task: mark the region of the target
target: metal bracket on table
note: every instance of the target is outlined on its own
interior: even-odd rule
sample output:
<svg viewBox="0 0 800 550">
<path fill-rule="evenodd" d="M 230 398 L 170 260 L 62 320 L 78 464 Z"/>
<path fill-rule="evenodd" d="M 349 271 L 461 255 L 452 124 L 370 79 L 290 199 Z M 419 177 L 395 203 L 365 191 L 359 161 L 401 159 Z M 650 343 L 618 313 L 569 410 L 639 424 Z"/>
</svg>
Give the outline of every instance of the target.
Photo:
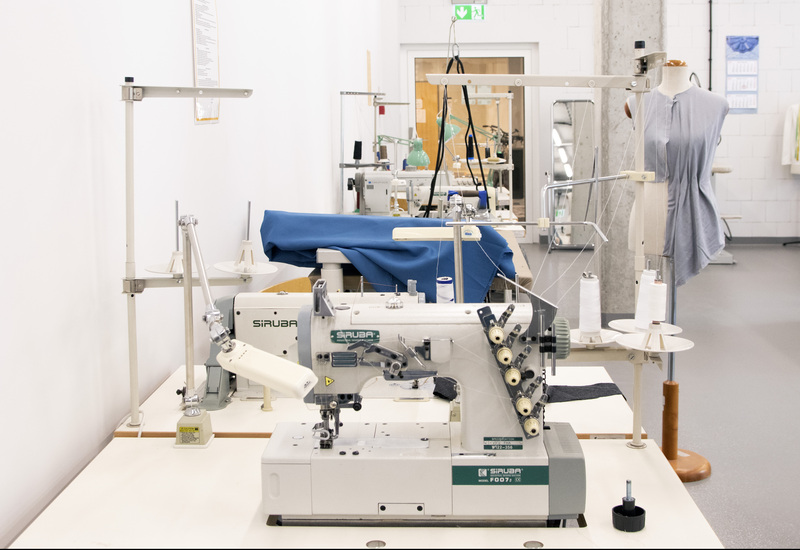
<svg viewBox="0 0 800 550">
<path fill-rule="evenodd" d="M 122 293 L 127 294 L 141 294 L 146 288 L 170 288 L 184 285 L 184 277 L 180 276 L 171 278 L 165 277 L 123 279 Z M 252 281 L 252 276 L 248 275 L 244 275 L 240 277 L 224 277 L 211 279 L 207 280 L 210 286 L 234 286 L 248 283 Z M 192 286 L 200 286 L 201 282 L 199 278 L 193 276 L 192 281 Z"/>
<path fill-rule="evenodd" d="M 633 181 L 646 182 L 651 182 L 655 181 L 655 173 L 651 171 L 643 171 L 630 170 L 626 171 L 621 171 L 621 174 L 625 176 L 629 179 Z"/>
<path fill-rule="evenodd" d="M 326 316 L 330 317 L 334 316 L 333 305 L 327 293 L 327 282 L 323 279 L 318 279 L 312 288 L 312 294 L 313 314 L 316 316 Z"/>
<path fill-rule="evenodd" d="M 200 99 L 211 98 L 248 98 L 254 93 L 252 89 L 217 88 L 215 87 L 174 87 L 152 86 L 136 86 L 131 83 L 122 85 L 122 95 L 121 99 L 125 101 L 141 101 L 145 98 L 157 97 L 160 98 L 167 98 L 171 97 L 180 98 L 196 98 Z"/>
<path fill-rule="evenodd" d="M 629 90 L 650 91 L 650 78 L 645 75 L 593 75 L 587 76 L 573 75 L 569 76 L 551 75 L 487 74 L 427 74 L 426 78 L 430 84 L 439 85 L 489 85 L 512 86 L 555 87 L 582 88 L 620 88 Z"/>
</svg>

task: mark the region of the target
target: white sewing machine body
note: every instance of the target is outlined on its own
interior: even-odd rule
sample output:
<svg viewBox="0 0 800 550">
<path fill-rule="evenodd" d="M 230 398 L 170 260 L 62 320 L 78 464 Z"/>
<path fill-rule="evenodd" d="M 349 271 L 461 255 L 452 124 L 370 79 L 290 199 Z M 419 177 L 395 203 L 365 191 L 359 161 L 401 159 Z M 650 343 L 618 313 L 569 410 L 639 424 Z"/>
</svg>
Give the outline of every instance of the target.
<svg viewBox="0 0 800 550">
<path fill-rule="evenodd" d="M 313 369 L 320 381 L 306 399 L 320 406 L 322 423 L 282 423 L 277 426 L 262 457 L 263 510 L 274 522 L 284 524 L 395 523 L 399 524 L 524 525 L 577 518 L 585 509 L 585 467 L 578 439 L 568 424 L 543 425 L 542 365 L 526 365 L 532 342 L 543 338 L 529 336 L 533 310 L 532 304 L 494 304 L 495 311 L 483 304 L 430 304 L 414 302 L 331 304 L 321 310 L 318 295 L 313 306 L 302 308 L 297 321 L 299 363 Z M 381 374 L 388 380 L 427 378 L 434 375 L 458 380 L 461 419 L 446 423 L 339 423 L 338 411 L 344 408 L 362 409 L 360 393 L 365 383 Z M 509 327 L 493 344 L 488 326 L 503 326 Z M 515 344 L 525 349 L 515 357 L 511 350 Z M 504 310 L 499 322 L 493 317 Z"/>
<path fill-rule="evenodd" d="M 217 307 L 223 311 L 223 321 L 233 336 L 258 348 L 293 362 L 298 362 L 297 322 L 301 308 L 310 304 L 312 295 L 307 292 L 280 292 L 276 293 L 254 292 L 243 292 L 217 301 Z M 235 388 L 225 388 L 227 376 L 218 365 L 215 359 L 218 349 L 213 346 L 207 364 L 208 371 L 205 406 L 210 410 L 224 407 L 231 390 L 238 398 L 263 396 L 263 386 L 240 376 L 236 377 Z M 348 292 L 333 292 L 328 294 L 334 304 L 374 303 L 383 305 L 394 294 L 371 292 L 360 293 Z M 401 298 L 408 302 L 416 300 L 425 301 L 424 293 L 400 293 Z"/>
<path fill-rule="evenodd" d="M 340 436 L 331 449 L 321 449 L 319 440 L 313 438 L 311 424 L 282 423 L 277 426 L 262 457 L 262 479 L 263 509 L 272 522 L 284 525 L 331 524 L 368 524 L 379 521 L 381 525 L 543 525 L 548 521 L 577 518 L 585 509 L 585 468 L 580 444 L 567 423 L 554 424 L 538 438 L 524 441 L 517 450 L 500 450 L 471 453 L 460 447 L 460 423 L 388 423 L 350 423 L 343 426 Z"/>
<path fill-rule="evenodd" d="M 395 178 L 394 172 L 383 170 L 358 172 L 354 180 L 354 185 L 359 197 L 359 210 L 362 215 L 400 215 L 416 217 L 425 211 L 430 195 L 430 187 L 434 172 L 430 170 L 416 170 L 398 171 Z M 464 204 L 471 204 L 476 210 L 480 210 L 480 200 L 476 186 L 465 183 L 466 178 L 455 179 L 452 174 L 443 172 L 438 176 L 432 206 L 437 212 L 445 212 L 451 191 L 461 194 Z M 497 209 L 497 188 L 487 186 L 488 205 L 491 212 Z M 401 204 L 406 207 L 401 209 Z"/>
</svg>

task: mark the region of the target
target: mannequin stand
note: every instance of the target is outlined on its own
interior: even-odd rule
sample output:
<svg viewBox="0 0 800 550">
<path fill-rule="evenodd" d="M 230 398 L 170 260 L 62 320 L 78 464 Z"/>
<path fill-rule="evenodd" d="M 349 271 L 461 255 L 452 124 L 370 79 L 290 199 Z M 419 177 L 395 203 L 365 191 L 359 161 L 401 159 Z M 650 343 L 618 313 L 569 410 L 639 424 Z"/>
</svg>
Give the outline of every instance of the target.
<svg viewBox="0 0 800 550">
<path fill-rule="evenodd" d="M 683 483 L 697 481 L 710 477 L 711 467 L 708 460 L 696 453 L 678 448 L 679 385 L 675 380 L 674 353 L 668 353 L 668 378 L 663 384 L 664 407 L 662 415 L 662 451 Z M 676 291 L 674 262 L 669 258 L 670 270 L 670 323 L 674 324 L 676 320 Z"/>
<path fill-rule="evenodd" d="M 679 384 L 673 380 L 666 380 L 663 385 L 664 407 L 662 422 L 662 451 L 682 482 L 698 481 L 709 477 L 711 473 L 711 466 L 708 460 L 696 453 L 678 448 L 678 424 Z"/>
</svg>

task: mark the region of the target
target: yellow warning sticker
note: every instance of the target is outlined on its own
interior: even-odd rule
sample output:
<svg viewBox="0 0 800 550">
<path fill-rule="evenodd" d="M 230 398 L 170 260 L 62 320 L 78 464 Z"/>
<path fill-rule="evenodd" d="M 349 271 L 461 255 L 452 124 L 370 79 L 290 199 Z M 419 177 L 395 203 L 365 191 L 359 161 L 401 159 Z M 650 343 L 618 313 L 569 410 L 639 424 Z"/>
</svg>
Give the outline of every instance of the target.
<svg viewBox="0 0 800 550">
<path fill-rule="evenodd" d="M 327 386 L 331 385 L 334 381 L 332 378 L 326 376 L 325 379 L 325 385 Z"/>
<path fill-rule="evenodd" d="M 186 426 L 183 426 L 179 427 L 179 432 L 188 433 L 195 432 L 199 432 L 199 427 Z"/>
</svg>

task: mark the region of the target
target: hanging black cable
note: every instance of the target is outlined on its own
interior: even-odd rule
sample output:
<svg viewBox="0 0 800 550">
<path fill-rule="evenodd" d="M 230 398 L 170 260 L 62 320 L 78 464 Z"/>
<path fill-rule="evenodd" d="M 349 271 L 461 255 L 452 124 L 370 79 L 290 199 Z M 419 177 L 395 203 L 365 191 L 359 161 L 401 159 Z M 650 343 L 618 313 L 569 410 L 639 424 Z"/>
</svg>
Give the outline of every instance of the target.
<svg viewBox="0 0 800 550">
<path fill-rule="evenodd" d="M 437 158 L 433 177 L 432 179 L 428 202 L 423 217 L 427 218 L 432 207 L 433 199 L 435 192 L 436 181 L 444 159 L 445 149 L 445 141 L 444 137 L 448 108 L 447 85 L 445 85 L 443 96 L 442 121 L 439 131 L 439 141 L 437 151 Z M 467 110 L 467 128 L 465 131 L 465 145 L 469 147 L 468 140 L 471 135 L 476 135 L 469 100 L 467 85 L 462 85 L 462 92 Z M 478 188 L 482 184 L 486 197 L 487 208 L 490 212 L 490 203 L 488 199 L 488 191 L 481 159 L 479 148 L 475 147 L 475 151 L 481 175 L 481 183 L 477 182 L 468 159 L 467 164 L 473 184 Z M 464 74 L 464 66 L 458 55 L 454 55 L 448 62 L 445 74 L 449 74 L 454 62 L 456 63 L 456 69 L 459 74 Z"/>
<path fill-rule="evenodd" d="M 474 126 L 470 105 L 467 85 L 462 85 L 462 92 L 467 110 L 467 129 L 465 132 L 465 144 L 469 149 L 469 137 L 477 135 Z M 481 178 L 480 184 L 476 180 L 469 162 L 469 157 L 467 160 L 467 166 L 470 172 L 471 180 L 478 190 L 481 183 L 486 194 L 487 209 L 490 209 L 490 204 L 488 198 L 488 190 L 486 184 L 481 158 L 480 151 L 476 144 L 475 149 L 475 153 L 479 166 Z M 457 72 L 464 75 L 464 67 L 458 55 L 455 56 L 457 67 Z"/>
<path fill-rule="evenodd" d="M 447 121 L 448 99 L 447 85 L 444 85 L 443 96 L 442 121 L 440 126 L 436 162 L 434 172 L 431 183 L 429 197 L 427 205 L 423 214 L 423 218 L 428 218 L 432 206 L 436 183 L 441 166 L 444 158 L 445 148 L 445 141 L 444 137 L 445 131 L 445 125 Z M 445 74 L 449 74 L 453 64 L 453 57 L 448 62 Z"/>
<path fill-rule="evenodd" d="M 713 26 L 712 21 L 712 0 L 709 0 L 709 47 L 708 70 L 708 90 L 711 91 L 712 87 L 712 50 L 713 46 L 712 33 Z"/>
</svg>

